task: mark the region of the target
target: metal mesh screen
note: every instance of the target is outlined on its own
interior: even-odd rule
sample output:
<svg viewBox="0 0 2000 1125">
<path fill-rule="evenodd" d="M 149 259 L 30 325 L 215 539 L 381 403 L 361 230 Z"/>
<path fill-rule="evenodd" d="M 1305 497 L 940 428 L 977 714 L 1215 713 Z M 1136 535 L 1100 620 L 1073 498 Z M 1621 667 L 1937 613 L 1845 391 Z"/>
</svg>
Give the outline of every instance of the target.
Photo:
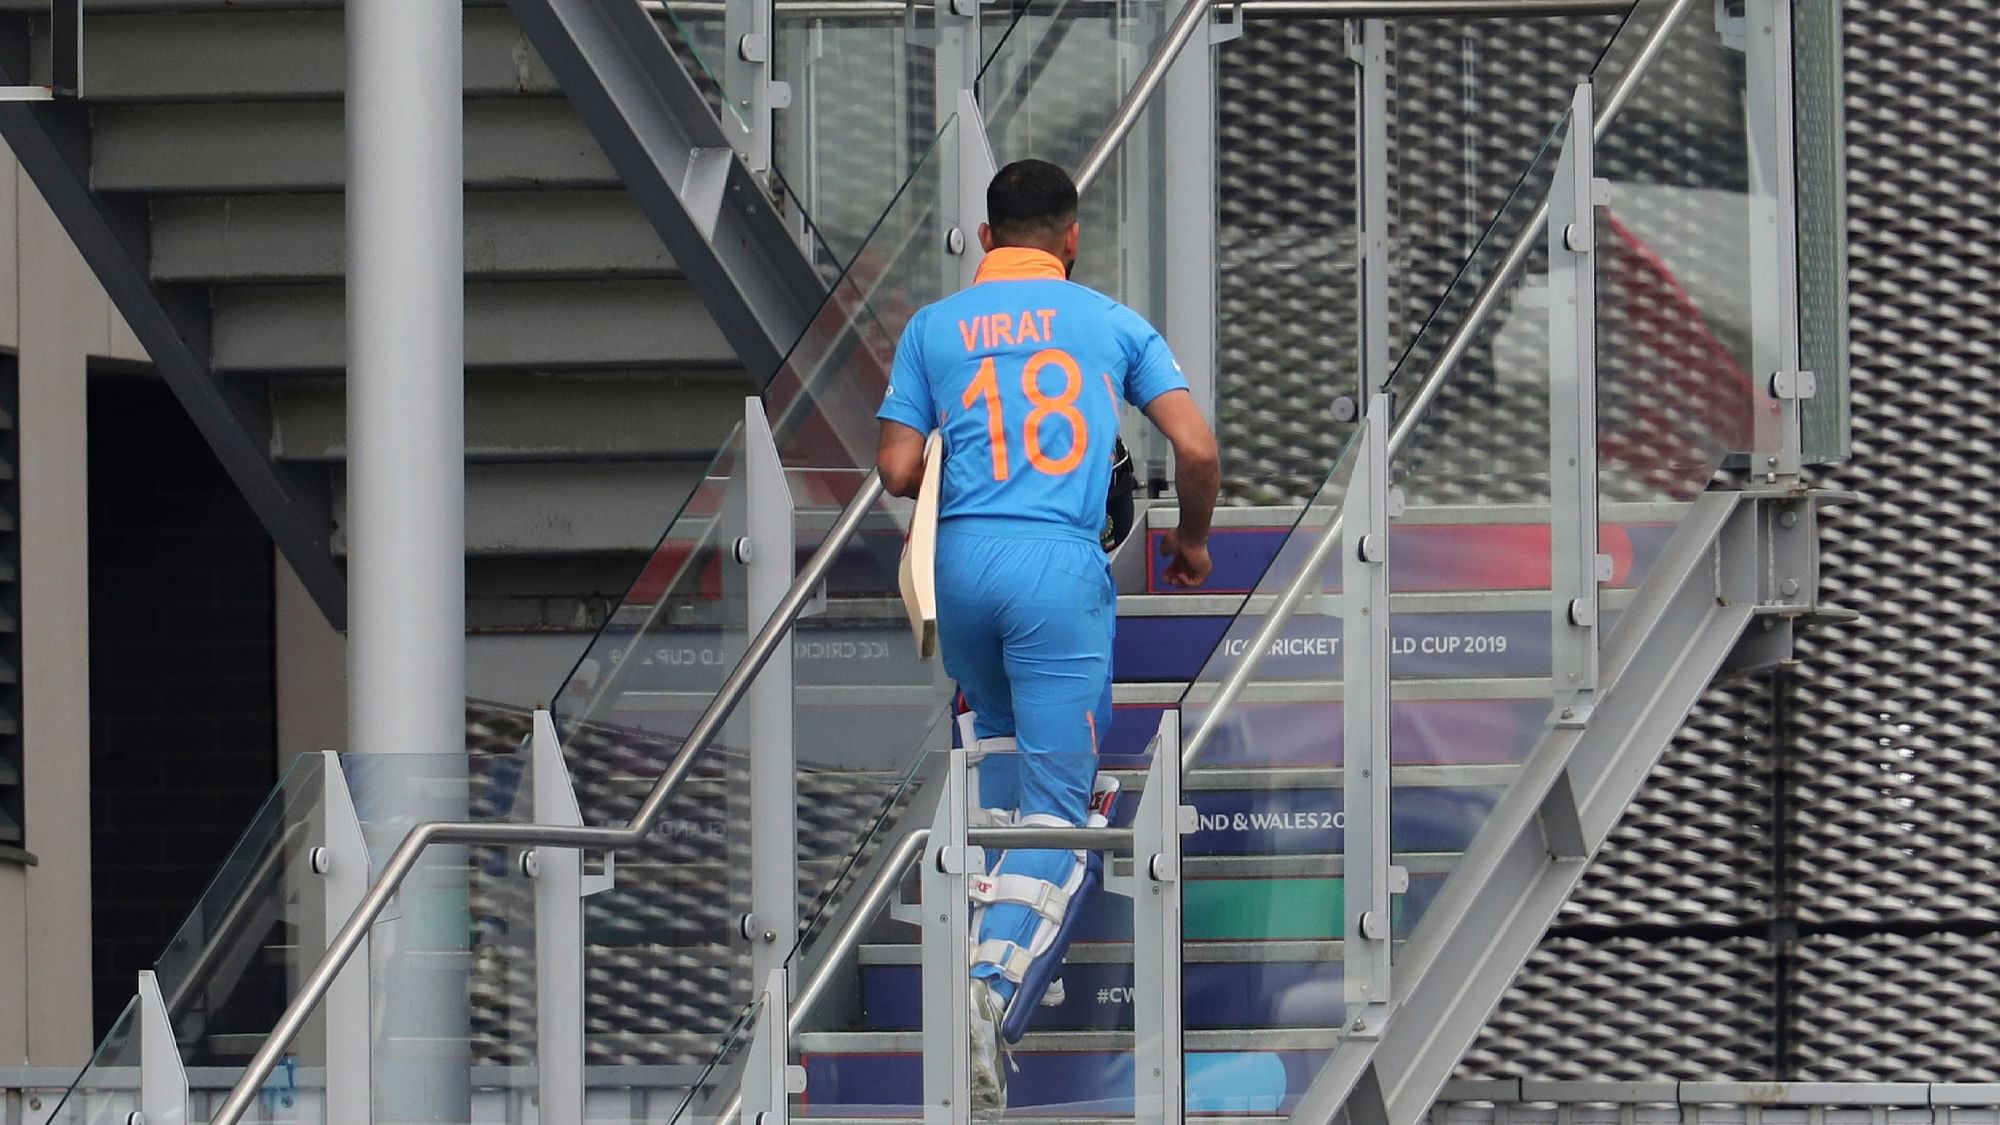
<svg viewBox="0 0 2000 1125">
<path fill-rule="evenodd" d="M 1824 584 L 1829 603 L 1860 612 L 1860 620 L 1806 633 L 1796 668 L 1760 680 L 1721 684 L 1705 701 L 1498 1012 L 1461 1073 L 1470 1076 L 1986 1081 L 2000 1077 L 2000 854 L 2000 740 L 1993 717 L 2000 666 L 1996 637 L 1993 452 L 2000 439 L 1993 385 L 2000 368 L 2000 291 L 1991 264 L 2000 257 L 1991 44 L 2000 36 L 2000 11 L 1979 0 L 1848 2 L 1843 11 L 1854 459 L 1815 474 L 1815 484 L 1861 493 L 1827 528 Z M 1753 978 L 1776 989 L 1762 1024 L 1735 1015 L 1690 1031 L 1674 1014 L 1699 1010 Z M 1617 948 L 1643 965 L 1679 949 L 1700 969 L 1635 993 L 1632 967 L 1602 954 Z M 1633 1003 L 1651 1004 L 1661 1022 L 1651 1027 L 1623 1016 Z M 1688 943 L 1704 934 L 1720 941 L 1697 955 Z"/>
</svg>

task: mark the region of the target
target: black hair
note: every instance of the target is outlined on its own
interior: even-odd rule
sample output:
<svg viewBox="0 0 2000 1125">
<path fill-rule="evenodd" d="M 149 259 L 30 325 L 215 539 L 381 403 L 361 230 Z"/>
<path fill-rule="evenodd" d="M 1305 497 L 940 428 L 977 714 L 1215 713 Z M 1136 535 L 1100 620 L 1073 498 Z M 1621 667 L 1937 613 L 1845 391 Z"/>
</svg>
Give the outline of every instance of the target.
<svg viewBox="0 0 2000 1125">
<path fill-rule="evenodd" d="M 1012 162 L 997 173 L 987 189 L 988 222 L 997 245 L 1036 245 L 1056 239 L 1077 219 L 1078 192 L 1069 175 L 1059 166 L 1042 160 L 1026 159 Z"/>
</svg>

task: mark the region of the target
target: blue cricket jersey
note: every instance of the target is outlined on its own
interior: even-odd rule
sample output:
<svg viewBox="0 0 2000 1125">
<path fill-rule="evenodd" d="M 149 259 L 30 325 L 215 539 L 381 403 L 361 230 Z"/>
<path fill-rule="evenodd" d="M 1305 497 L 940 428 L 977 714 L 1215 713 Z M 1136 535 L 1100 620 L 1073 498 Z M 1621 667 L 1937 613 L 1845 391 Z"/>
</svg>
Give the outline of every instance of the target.
<svg viewBox="0 0 2000 1125">
<path fill-rule="evenodd" d="M 1068 281 L 1056 256 L 1031 248 L 999 248 L 985 256 L 973 287 L 917 311 L 901 336 L 880 417 L 925 433 L 940 428 L 946 457 L 941 476 L 940 519 L 1016 531 L 1023 520 L 1095 543 L 1102 530 L 1122 400 L 1142 408 L 1160 394 L 1188 386 L 1163 337 L 1138 314 L 1099 292 Z"/>
</svg>

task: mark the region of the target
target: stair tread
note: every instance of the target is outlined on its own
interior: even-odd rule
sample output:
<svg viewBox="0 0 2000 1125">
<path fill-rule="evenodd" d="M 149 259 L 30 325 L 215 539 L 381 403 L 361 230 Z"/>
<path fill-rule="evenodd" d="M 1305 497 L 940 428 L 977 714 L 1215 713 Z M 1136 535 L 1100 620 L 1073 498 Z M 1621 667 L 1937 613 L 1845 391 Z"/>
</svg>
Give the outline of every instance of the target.
<svg viewBox="0 0 2000 1125">
<path fill-rule="evenodd" d="M 1238 939 L 1226 939 L 1211 941 L 1189 941 L 1183 944 L 1182 956 L 1185 963 L 1246 964 L 1285 962 L 1331 963 L 1341 961 L 1345 944 L 1337 939 L 1314 939 L 1257 941 Z M 1064 957 L 1064 964 L 1128 964 L 1133 957 L 1131 941 L 1106 941 L 1073 943 Z M 916 965 L 921 964 L 921 946 L 916 944 L 874 943 L 861 945 L 859 955 L 861 966 Z"/>
<path fill-rule="evenodd" d="M 1479 505 L 1408 505 L 1398 522 L 1408 524 L 1441 523 L 1492 525 L 1547 523 L 1550 508 L 1545 504 L 1511 504 Z M 1212 530 L 1291 528 L 1305 509 L 1299 506 L 1226 506 L 1217 508 L 1212 518 Z M 1602 502 L 1599 507 L 1600 518 L 1606 522 L 1632 523 L 1677 522 L 1686 514 L 1687 504 L 1675 502 Z M 1145 511 L 1146 524 L 1149 529 L 1164 530 L 1176 527 L 1180 510 L 1170 501 L 1152 504 Z"/>
<path fill-rule="evenodd" d="M 1254 1029 L 1184 1030 L 1183 1042 L 1188 1052 L 1244 1051 L 1327 1050 L 1337 1046 L 1341 1033 L 1331 1028 L 1258 1028 Z M 919 1031 L 807 1031 L 795 1037 L 799 1052 L 807 1054 L 921 1054 L 926 1033 Z M 1028 1033 L 1016 1048 L 1016 1054 L 1106 1052 L 1130 1050 L 1133 1037 L 1132 1031 L 1048 1031 Z"/>
</svg>

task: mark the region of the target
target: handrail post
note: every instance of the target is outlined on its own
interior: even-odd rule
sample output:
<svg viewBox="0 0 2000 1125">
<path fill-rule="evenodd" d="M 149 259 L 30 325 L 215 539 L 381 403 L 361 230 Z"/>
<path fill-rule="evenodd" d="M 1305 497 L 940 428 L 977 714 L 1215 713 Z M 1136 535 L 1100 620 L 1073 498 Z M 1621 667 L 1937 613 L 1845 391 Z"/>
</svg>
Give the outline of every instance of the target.
<svg viewBox="0 0 2000 1125">
<path fill-rule="evenodd" d="M 1609 576 L 1599 558 L 1598 470 L 1595 347 L 1596 299 L 1595 213 L 1596 194 L 1592 86 L 1587 83 L 1577 86 L 1572 102 L 1569 132 L 1551 185 L 1547 237 L 1549 260 L 1549 467 L 1551 487 L 1552 665 L 1554 701 L 1560 723 L 1580 725 L 1589 717 L 1598 684 L 1598 584 Z"/>
<path fill-rule="evenodd" d="M 326 1125 L 368 1125 L 372 1114 L 370 1002 L 372 986 L 369 953 L 365 936 L 356 956 L 336 977 L 326 997 L 325 1047 L 326 1053 Z M 323 858 L 310 866 L 321 882 L 323 947 L 328 947 L 340 922 L 356 913 L 368 888 L 369 860 L 365 838 L 338 753 L 321 750 Z"/>
<path fill-rule="evenodd" d="M 189 1086 L 173 1027 L 155 973 L 149 969 L 138 973 L 138 1029 L 140 1072 L 139 1107 L 144 1120 L 155 1125 L 185 1125 L 189 1120 Z"/>
<path fill-rule="evenodd" d="M 722 126 L 749 170 L 763 176 L 772 166 L 775 110 L 790 107 L 791 91 L 785 83 L 773 80 L 777 34 L 774 0 L 726 0 L 724 7 L 724 38 L 722 68 L 722 95 L 731 103 L 720 116 Z"/>
<path fill-rule="evenodd" d="M 748 824 L 751 854 L 749 915 L 739 920 L 739 933 L 751 948 L 752 979 L 761 983 L 783 968 L 799 931 L 797 859 L 793 646 L 785 643 L 774 652 L 748 689 L 748 704 L 740 721 L 748 728 Z M 776 614 L 795 575 L 795 509 L 784 468 L 759 398 L 745 398 L 743 496 L 746 535 L 733 555 L 745 575 L 748 621 L 767 620 Z"/>
<path fill-rule="evenodd" d="M 1816 394 L 1816 375 L 1802 371 L 1799 322 L 1796 159 L 1793 87 L 1792 0 L 1745 0 L 1745 120 L 1749 162 L 1750 299 L 1752 315 L 1752 402 L 1756 421 L 1751 434 L 1752 471 L 1769 482 L 1797 478 L 1802 466 L 1801 403 Z"/>
<path fill-rule="evenodd" d="M 789 1125 L 791 1096 L 805 1092 L 805 1071 L 791 1062 L 789 986 L 787 968 L 780 966 L 764 976 L 759 1008 L 741 1084 L 743 1112 L 740 1119 L 747 1125 Z M 727 1114 L 717 1119 L 718 1125 L 727 1120 Z"/>
<path fill-rule="evenodd" d="M 522 853 L 523 870 L 534 880 L 534 914 L 537 1088 L 540 1121 L 584 1121 L 585 991 L 583 899 L 592 893 L 585 881 L 582 852 L 577 848 L 541 845 Z M 529 746 L 530 791 L 536 822 L 581 827 L 584 822 L 550 711 L 535 711 Z M 609 876 L 599 878 L 608 887 Z"/>
<path fill-rule="evenodd" d="M 1182 807 L 1180 788 L 1180 711 L 1171 707 L 1164 712 L 1152 745 L 1147 783 L 1133 821 L 1133 983 L 1135 1120 L 1176 1125 L 1186 1117 L 1183 1078 L 1182 937 L 1182 834 L 1193 825 L 1194 809 Z"/>
<path fill-rule="evenodd" d="M 922 916 L 923 1118 L 927 1125 L 966 1125 L 970 1122 L 969 969 L 972 939 L 968 875 L 984 869 L 984 852 L 968 845 L 970 778 L 969 747 L 937 751 L 946 755 L 946 781 L 922 860 L 919 881 Z"/>
<path fill-rule="evenodd" d="M 937 0 L 933 8 L 935 68 L 935 119 L 941 124 L 957 117 L 954 151 L 939 154 L 939 206 L 947 239 L 942 293 L 950 293 L 971 284 L 981 257 L 976 231 L 984 215 L 984 191 L 995 169 L 984 131 L 984 116 L 977 102 L 976 87 L 983 59 L 981 10 L 983 0 Z"/>
<path fill-rule="evenodd" d="M 1350 514 L 1343 531 L 1341 654 L 1342 679 L 1343 767 L 1344 994 L 1350 1034 L 1366 1037 L 1380 1034 L 1383 1013 L 1392 1000 L 1390 831 L 1391 815 L 1390 679 L 1391 639 L 1389 523 L 1394 503 L 1389 485 L 1389 396 L 1378 392 L 1366 403 L 1362 444 L 1346 494 Z"/>
<path fill-rule="evenodd" d="M 1369 19 L 1349 24 L 1351 56 L 1357 65 L 1358 213 L 1360 217 L 1358 362 L 1362 433 L 1360 450 L 1345 497 L 1349 512 L 1343 533 L 1341 616 L 1343 752 L 1344 997 L 1351 1035 L 1378 1035 L 1391 999 L 1391 694 L 1390 519 L 1397 514 L 1391 483 L 1388 311 L 1388 68 L 1385 21 Z"/>
</svg>

